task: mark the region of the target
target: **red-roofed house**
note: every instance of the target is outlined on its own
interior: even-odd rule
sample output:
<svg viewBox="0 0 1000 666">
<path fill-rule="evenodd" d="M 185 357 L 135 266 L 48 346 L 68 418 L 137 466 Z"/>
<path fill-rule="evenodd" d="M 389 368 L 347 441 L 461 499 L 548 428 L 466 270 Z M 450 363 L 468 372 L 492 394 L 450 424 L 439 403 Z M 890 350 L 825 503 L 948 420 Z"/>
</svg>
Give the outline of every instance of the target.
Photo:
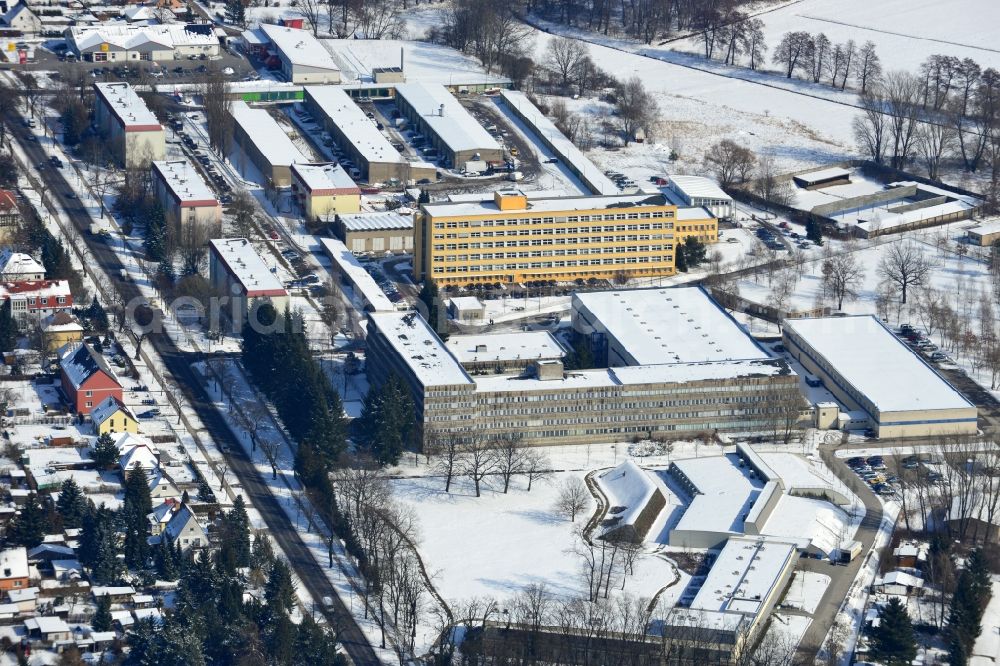
<svg viewBox="0 0 1000 666">
<path fill-rule="evenodd" d="M 8 190 L 0 190 L 0 228 L 5 234 L 10 232 L 20 222 L 20 211 L 18 207 L 14 193 Z"/>
<path fill-rule="evenodd" d="M 30 317 L 46 317 L 61 312 L 68 312 L 72 310 L 73 301 L 68 282 L 64 280 L 30 280 L 26 281 L 0 283 L 0 302 L 7 300 L 11 301 L 13 316 L 22 324 Z"/>
<path fill-rule="evenodd" d="M 85 343 L 80 345 L 66 345 L 59 353 L 61 380 L 62 389 L 72 409 L 80 414 L 89 414 L 93 408 L 109 396 L 113 396 L 119 401 L 123 401 L 123 390 L 114 372 L 106 362 L 102 355 L 98 354 L 90 345 Z"/>
</svg>

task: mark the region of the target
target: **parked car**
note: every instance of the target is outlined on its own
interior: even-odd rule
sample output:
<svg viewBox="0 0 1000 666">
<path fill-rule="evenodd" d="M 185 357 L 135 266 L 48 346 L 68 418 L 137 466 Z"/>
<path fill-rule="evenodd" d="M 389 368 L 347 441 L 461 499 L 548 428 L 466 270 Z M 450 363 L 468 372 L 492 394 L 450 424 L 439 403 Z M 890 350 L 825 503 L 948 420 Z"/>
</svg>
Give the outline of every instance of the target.
<svg viewBox="0 0 1000 666">
<path fill-rule="evenodd" d="M 138 418 L 147 419 L 153 418 L 157 417 L 161 415 L 161 411 L 158 409 L 150 409 L 137 414 Z"/>
</svg>

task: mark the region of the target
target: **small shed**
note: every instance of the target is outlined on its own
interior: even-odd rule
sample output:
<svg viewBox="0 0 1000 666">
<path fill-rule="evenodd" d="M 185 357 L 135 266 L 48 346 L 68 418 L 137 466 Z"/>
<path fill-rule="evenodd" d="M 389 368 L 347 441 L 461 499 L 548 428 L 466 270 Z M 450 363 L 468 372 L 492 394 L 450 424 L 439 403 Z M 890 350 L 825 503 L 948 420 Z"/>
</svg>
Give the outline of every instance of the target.
<svg viewBox="0 0 1000 666">
<path fill-rule="evenodd" d="M 450 299 L 448 311 L 451 318 L 460 323 L 475 324 L 481 323 L 485 317 L 485 305 L 476 297 L 455 297 Z"/>
</svg>

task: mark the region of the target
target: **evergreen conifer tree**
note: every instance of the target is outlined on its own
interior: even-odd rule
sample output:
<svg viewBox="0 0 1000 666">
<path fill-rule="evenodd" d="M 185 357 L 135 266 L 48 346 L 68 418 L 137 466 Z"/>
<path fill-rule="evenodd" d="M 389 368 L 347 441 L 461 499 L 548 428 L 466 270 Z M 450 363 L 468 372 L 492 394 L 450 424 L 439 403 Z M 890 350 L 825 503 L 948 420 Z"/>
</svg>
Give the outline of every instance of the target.
<svg viewBox="0 0 1000 666">
<path fill-rule="evenodd" d="M 9 525 L 7 532 L 7 540 L 11 543 L 29 548 L 33 548 L 42 542 L 47 528 L 44 512 L 35 493 L 31 493 L 25 503 Z"/>
<path fill-rule="evenodd" d="M 887 666 L 909 666 L 916 655 L 917 646 L 912 624 L 905 607 L 898 598 L 892 598 L 886 605 L 881 614 L 879 626 L 874 629 L 871 636 L 871 651 L 873 659 Z"/>
<path fill-rule="evenodd" d="M 119 460 L 120 451 L 115 441 L 110 433 L 105 433 L 99 436 L 92 449 L 92 455 L 96 465 L 100 468 L 107 469 L 117 464 Z"/>
<path fill-rule="evenodd" d="M 112 630 L 113 620 L 111 614 L 111 608 L 110 597 L 106 595 L 98 599 L 96 611 L 92 619 L 91 624 L 94 631 L 103 632 Z"/>
<path fill-rule="evenodd" d="M 15 349 L 19 332 L 17 323 L 12 314 L 12 304 L 10 299 L 5 299 L 0 307 L 0 351 L 10 351 Z"/>
<path fill-rule="evenodd" d="M 87 504 L 82 492 L 71 476 L 63 482 L 56 505 L 57 510 L 62 519 L 64 527 L 73 528 L 81 528 L 83 518 L 87 511 Z"/>
</svg>

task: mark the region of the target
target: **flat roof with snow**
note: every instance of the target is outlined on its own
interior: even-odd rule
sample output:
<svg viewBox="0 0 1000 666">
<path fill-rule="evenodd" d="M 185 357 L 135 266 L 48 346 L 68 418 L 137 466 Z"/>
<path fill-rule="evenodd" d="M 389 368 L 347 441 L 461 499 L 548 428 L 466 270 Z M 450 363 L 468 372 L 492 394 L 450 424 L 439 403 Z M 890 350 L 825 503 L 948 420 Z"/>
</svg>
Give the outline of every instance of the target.
<svg viewBox="0 0 1000 666">
<path fill-rule="evenodd" d="M 413 230 L 413 215 L 406 215 L 391 211 L 384 212 L 354 213 L 338 214 L 338 218 L 345 231 L 349 232 L 383 231 L 398 230 Z"/>
<path fill-rule="evenodd" d="M 153 169 L 177 202 L 184 207 L 217 206 L 219 203 L 213 192 L 192 164 L 186 159 L 158 161 L 152 162 Z"/>
<path fill-rule="evenodd" d="M 270 24 L 261 24 L 259 28 L 282 55 L 293 65 L 340 72 L 340 68 L 322 43 L 306 30 L 292 28 Z"/>
<path fill-rule="evenodd" d="M 518 193 L 527 196 L 527 208 L 522 210 L 512 209 L 502 213 L 546 213 L 600 210 L 607 210 L 617 208 L 670 205 L 662 194 L 646 194 L 558 197 L 530 196 L 526 193 Z M 422 205 L 423 209 L 432 216 L 459 216 L 494 215 L 501 211 L 496 204 L 492 192 L 480 195 L 480 201 L 436 202 Z"/>
<path fill-rule="evenodd" d="M 794 175 L 795 180 L 805 186 L 814 185 L 826 181 L 850 178 L 852 172 L 847 169 L 836 167 L 832 167 Z"/>
<path fill-rule="evenodd" d="M 369 163 L 405 163 L 406 161 L 376 126 L 342 88 L 334 86 L 308 86 L 304 88 L 306 96 L 311 99 L 350 142 L 358 153 Z"/>
<path fill-rule="evenodd" d="M 603 331 L 616 340 L 628 358 L 622 359 L 629 365 L 650 365 L 712 361 L 762 359 L 770 358 L 740 326 L 703 289 L 696 287 L 679 287 L 581 293 L 573 294 L 574 324 L 580 319 L 585 327 Z"/>
<path fill-rule="evenodd" d="M 395 305 L 360 263 L 352 252 L 339 239 L 325 238 L 319 238 L 324 250 L 338 270 L 347 278 L 354 289 L 360 291 L 365 304 L 376 311 L 396 311 Z"/>
<path fill-rule="evenodd" d="M 451 335 L 445 344 L 448 350 L 462 363 L 475 363 L 480 362 L 555 359 L 565 357 L 566 351 L 549 331 L 513 331 L 515 332 L 475 335 Z"/>
<path fill-rule="evenodd" d="M 678 175 L 671 175 L 668 179 L 675 190 L 682 193 L 690 199 L 699 198 L 715 199 L 731 201 L 732 197 L 725 193 L 714 180 L 700 176 Z"/>
<path fill-rule="evenodd" d="M 510 79 L 485 72 L 480 63 L 472 57 L 444 45 L 420 41 L 381 39 L 324 39 L 323 43 L 331 51 L 342 70 L 342 79 L 346 81 L 373 83 L 373 70 L 401 65 L 407 80 L 444 84 L 450 86 L 476 85 L 510 85 Z"/>
<path fill-rule="evenodd" d="M 252 108 L 243 101 L 233 101 L 230 112 L 235 122 L 254 145 L 271 166 L 289 166 L 294 163 L 305 163 L 309 161 L 295 145 L 279 124 L 266 110 Z"/>
<path fill-rule="evenodd" d="M 744 528 L 744 517 L 748 514 L 765 484 L 764 480 L 750 477 L 751 469 L 739 466 L 735 455 L 676 460 L 673 464 L 698 490 L 673 529 L 677 531 L 687 531 L 741 534 Z"/>
<path fill-rule="evenodd" d="M 374 312 L 369 314 L 369 318 L 396 352 L 408 365 L 422 386 L 427 387 L 446 385 L 469 384 L 473 381 L 458 361 L 446 349 L 439 338 L 421 316 L 415 312 L 404 312 Z"/>
<path fill-rule="evenodd" d="M 783 583 L 791 560 L 796 557 L 796 544 L 764 537 L 731 537 L 718 555 L 702 586 L 691 604 L 691 609 L 714 611 L 733 611 L 755 616 L 762 610 L 764 605 Z"/>
<path fill-rule="evenodd" d="M 291 168 L 292 172 L 305 187 L 311 196 L 324 196 L 360 194 L 360 189 L 346 172 L 343 167 L 335 163 L 318 163 L 314 164 L 293 164 Z"/>
<path fill-rule="evenodd" d="M 801 319 L 789 319 L 784 322 L 786 337 L 828 372 L 834 373 L 869 401 L 879 413 L 902 411 L 916 411 L 975 408 L 972 404 L 876 318 L 870 315 Z"/>
<path fill-rule="evenodd" d="M 621 189 L 609 178 L 567 137 L 520 91 L 501 90 L 501 98 L 531 125 L 531 130 L 562 159 L 573 166 L 578 176 L 594 194 L 611 195 L 618 193 Z"/>
<path fill-rule="evenodd" d="M 996 218 L 982 223 L 968 229 L 967 232 L 970 235 L 974 235 L 980 237 L 996 233 L 1000 233 L 1000 218 Z"/>
<path fill-rule="evenodd" d="M 396 94 L 415 110 L 437 136 L 454 152 L 477 150 L 501 150 L 500 145 L 442 84 L 407 83 L 395 84 Z"/>
<path fill-rule="evenodd" d="M 138 95 L 130 84 L 121 82 L 99 82 L 93 84 L 100 98 L 104 101 L 105 105 L 118 120 L 126 131 L 150 131 L 163 130 L 157 118 Z"/>
<path fill-rule="evenodd" d="M 210 247 L 233 278 L 243 286 L 247 296 L 284 296 L 288 294 L 278 277 L 272 272 L 254 248 L 251 242 L 243 238 L 231 238 L 227 239 L 210 239 Z"/>
</svg>

